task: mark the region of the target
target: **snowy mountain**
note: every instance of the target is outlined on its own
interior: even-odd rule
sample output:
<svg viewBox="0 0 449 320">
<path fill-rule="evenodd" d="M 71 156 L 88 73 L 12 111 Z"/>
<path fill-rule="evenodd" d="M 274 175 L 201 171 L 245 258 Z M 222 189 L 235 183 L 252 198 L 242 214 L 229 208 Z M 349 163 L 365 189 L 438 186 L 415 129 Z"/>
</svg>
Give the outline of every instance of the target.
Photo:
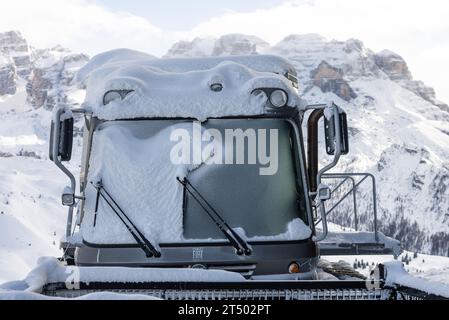
<svg viewBox="0 0 449 320">
<path fill-rule="evenodd" d="M 209 38 L 201 39 L 203 38 L 196 38 L 191 42 L 181 41 L 173 45 L 173 46 L 163 58 L 189 57 L 220 56 L 233 55 L 245 55 L 256 54 L 268 49 L 270 45 L 266 42 L 258 37 L 238 34 L 231 34 L 220 37 L 219 39 Z"/>
<path fill-rule="evenodd" d="M 357 40 L 349 40 L 344 42 L 328 41 L 317 35 L 292 35 L 273 46 L 258 37 L 234 34 L 221 37 L 179 42 L 170 49 L 165 57 L 254 54 L 263 53 L 277 54 L 290 59 L 299 71 L 302 95 L 311 102 L 334 100 L 347 111 L 350 119 L 351 153 L 344 158 L 340 171 L 369 171 L 378 178 L 381 231 L 402 241 L 408 250 L 449 256 L 449 107 L 437 100 L 433 89 L 414 79 L 404 60 L 398 55 L 389 51 L 374 53 Z M 31 48 L 18 31 L 0 34 L 0 155 L 0 282 L 23 277 L 35 264 L 36 259 L 41 256 L 60 256 L 58 244 L 65 227 L 65 210 L 60 205 L 60 193 L 68 181 L 48 160 L 48 138 L 51 110 L 60 101 L 77 107 L 84 99 L 84 91 L 73 85 L 72 80 L 77 70 L 90 59 L 86 56 L 60 47 L 39 49 Z M 354 219 L 348 203 L 343 203 L 343 208 L 332 215 L 332 220 L 342 225 L 353 226 Z M 368 229 L 371 225 L 368 218 L 372 211 L 372 206 L 360 203 L 361 227 Z M 362 186 L 358 192 L 369 201 L 368 191 Z M 73 163 L 70 168 L 76 172 L 77 166 Z M 75 145 L 80 146 L 78 138 Z"/>
</svg>

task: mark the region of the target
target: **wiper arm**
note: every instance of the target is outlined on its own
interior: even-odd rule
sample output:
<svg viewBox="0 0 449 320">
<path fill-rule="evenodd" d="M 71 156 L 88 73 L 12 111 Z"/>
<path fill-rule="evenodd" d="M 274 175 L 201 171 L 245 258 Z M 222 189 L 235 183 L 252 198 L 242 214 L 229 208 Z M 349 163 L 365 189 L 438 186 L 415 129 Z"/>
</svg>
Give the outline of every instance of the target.
<svg viewBox="0 0 449 320">
<path fill-rule="evenodd" d="M 212 206 L 202 195 L 190 182 L 186 177 L 182 181 L 178 176 L 177 180 L 208 215 L 215 224 L 219 229 L 226 237 L 230 242 L 236 250 L 238 255 L 242 255 L 244 254 L 248 256 L 252 254 L 252 250 L 249 245 L 236 231 L 232 229 L 216 210 Z"/>
<path fill-rule="evenodd" d="M 104 187 L 101 181 L 96 184 L 91 182 L 94 187 L 98 192 L 97 196 L 103 198 L 104 200 L 125 226 L 130 233 L 141 248 L 149 259 L 153 257 L 160 258 L 162 253 L 156 249 L 151 243 L 129 218 L 117 203 L 114 199 Z M 98 206 L 98 200 L 96 205 Z"/>
</svg>

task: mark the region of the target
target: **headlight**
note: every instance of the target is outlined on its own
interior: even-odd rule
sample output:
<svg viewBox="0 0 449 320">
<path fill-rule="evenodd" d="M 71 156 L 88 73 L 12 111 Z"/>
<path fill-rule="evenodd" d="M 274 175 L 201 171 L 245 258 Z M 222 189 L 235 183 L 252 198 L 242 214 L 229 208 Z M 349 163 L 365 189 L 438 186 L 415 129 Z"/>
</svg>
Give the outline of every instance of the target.
<svg viewBox="0 0 449 320">
<path fill-rule="evenodd" d="M 281 108 L 286 106 L 288 102 L 288 96 L 286 92 L 282 90 L 276 90 L 272 92 L 270 96 L 270 102 L 273 106 L 277 108 Z"/>
<path fill-rule="evenodd" d="M 105 105 L 105 106 L 114 101 L 119 100 L 124 100 L 128 94 L 129 95 L 132 91 L 133 93 L 133 90 L 113 90 L 106 92 L 106 93 L 103 98 L 103 105 Z"/>
<path fill-rule="evenodd" d="M 215 83 L 211 85 L 210 88 L 213 92 L 219 92 L 223 91 L 223 85 L 220 83 Z"/>
</svg>

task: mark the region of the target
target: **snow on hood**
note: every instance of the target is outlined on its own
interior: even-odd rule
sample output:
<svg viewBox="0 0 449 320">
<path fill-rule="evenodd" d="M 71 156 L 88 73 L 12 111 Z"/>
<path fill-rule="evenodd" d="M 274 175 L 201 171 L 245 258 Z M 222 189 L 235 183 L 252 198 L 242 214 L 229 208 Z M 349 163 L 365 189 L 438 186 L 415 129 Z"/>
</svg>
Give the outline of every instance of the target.
<svg viewBox="0 0 449 320">
<path fill-rule="evenodd" d="M 181 117 L 202 120 L 213 117 L 261 115 L 266 113 L 267 95 L 254 90 L 261 88 L 281 88 L 289 94 L 289 106 L 302 107 L 304 104 L 293 87 L 283 75 L 289 70 L 286 60 L 275 57 L 234 57 L 215 59 L 157 59 L 139 52 L 121 49 L 103 54 L 94 58 L 78 72 L 77 80 L 87 91 L 85 105 L 98 118 L 106 120 L 124 119 L 144 117 L 161 117 L 168 118 Z M 111 102 L 107 106 L 103 106 L 103 97 L 109 90 L 133 90 L 124 100 Z M 220 92 L 213 92 L 210 85 L 220 83 L 224 89 Z"/>
<path fill-rule="evenodd" d="M 63 266 L 56 258 L 40 258 L 37 267 L 29 273 L 25 280 L 7 283 L 0 287 L 0 299 L 42 299 L 45 297 L 36 295 L 42 292 L 44 286 L 48 284 L 57 283 L 65 283 L 68 289 L 77 289 L 78 283 L 90 283 L 94 282 L 107 283 L 117 282 L 122 283 L 169 282 L 237 282 L 241 282 L 246 281 L 244 277 L 238 273 L 219 270 L 183 269 L 172 268 L 168 269 L 148 268 L 138 268 L 108 267 L 104 268 L 100 267 L 71 267 Z M 123 296 L 98 293 L 94 295 L 81 298 L 84 299 L 127 299 Z M 136 299 L 136 295 L 128 298 Z"/>
</svg>

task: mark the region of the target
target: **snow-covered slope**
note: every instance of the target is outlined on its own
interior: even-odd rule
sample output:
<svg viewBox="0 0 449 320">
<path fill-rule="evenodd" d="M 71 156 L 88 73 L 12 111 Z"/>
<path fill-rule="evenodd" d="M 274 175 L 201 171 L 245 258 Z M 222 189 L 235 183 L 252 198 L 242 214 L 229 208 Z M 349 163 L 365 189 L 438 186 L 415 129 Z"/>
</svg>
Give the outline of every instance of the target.
<svg viewBox="0 0 449 320">
<path fill-rule="evenodd" d="M 49 123 L 52 115 L 44 109 L 34 110 L 30 108 L 23 110 L 23 105 L 18 105 L 14 110 L 16 99 L 6 99 L 0 103 L 0 171 L 0 282 L 25 276 L 35 264 L 38 257 L 43 256 L 60 256 L 59 243 L 64 231 L 66 218 L 65 210 L 60 206 L 60 194 L 66 183 L 66 179 L 47 158 Z M 18 88 L 20 93 L 25 88 Z"/>
<path fill-rule="evenodd" d="M 328 41 L 317 35 L 292 35 L 273 46 L 258 38 L 244 35 L 230 35 L 217 39 L 201 39 L 176 44 L 166 56 L 172 57 L 238 54 L 273 53 L 290 59 L 299 71 L 302 94 L 312 102 L 334 100 L 347 110 L 350 119 L 351 153 L 345 157 L 340 170 L 370 171 L 378 177 L 381 230 L 387 235 L 399 238 L 410 251 L 448 255 L 449 241 L 449 116 L 446 105 L 436 99 L 434 91 L 418 81 L 414 81 L 406 64 L 397 54 L 386 51 L 377 54 L 364 47 L 359 40 L 351 40 L 343 42 Z M 19 32 L 0 34 L 0 179 L 0 282 L 23 278 L 40 256 L 60 256 L 58 245 L 65 227 L 66 211 L 60 204 L 59 193 L 67 183 L 66 179 L 47 159 L 50 111 L 58 101 L 78 106 L 85 93 L 70 84 L 77 69 L 89 60 L 85 55 L 72 53 L 60 47 L 40 50 L 30 48 Z M 354 224 L 352 212 L 340 210 L 332 216 L 333 221 L 349 226 Z M 367 229 L 370 225 L 366 217 L 372 210 L 361 202 L 362 226 Z M 362 187 L 360 195 L 369 198 Z M 72 164 L 72 170 L 77 171 L 76 164 Z"/>
<path fill-rule="evenodd" d="M 2 76 L 1 71 L 4 67 L 4 62 L 10 66 L 11 72 L 7 79 L 10 90 L 9 94 L 0 94 L 0 270 L 0 282 L 24 277 L 35 264 L 39 256 L 60 256 L 59 243 L 65 228 L 66 212 L 60 205 L 60 193 L 67 183 L 65 177 L 48 159 L 48 139 L 51 116 L 50 111 L 57 102 L 65 101 L 76 106 L 84 97 L 84 93 L 71 86 L 70 82 L 78 67 L 89 60 L 85 55 L 77 55 L 59 47 L 51 49 L 37 50 L 29 47 L 25 39 L 17 32 L 0 33 L 0 85 L 6 81 Z M 79 148 L 75 148 L 75 153 L 79 152 Z M 76 171 L 76 167 L 71 168 Z"/>
</svg>

